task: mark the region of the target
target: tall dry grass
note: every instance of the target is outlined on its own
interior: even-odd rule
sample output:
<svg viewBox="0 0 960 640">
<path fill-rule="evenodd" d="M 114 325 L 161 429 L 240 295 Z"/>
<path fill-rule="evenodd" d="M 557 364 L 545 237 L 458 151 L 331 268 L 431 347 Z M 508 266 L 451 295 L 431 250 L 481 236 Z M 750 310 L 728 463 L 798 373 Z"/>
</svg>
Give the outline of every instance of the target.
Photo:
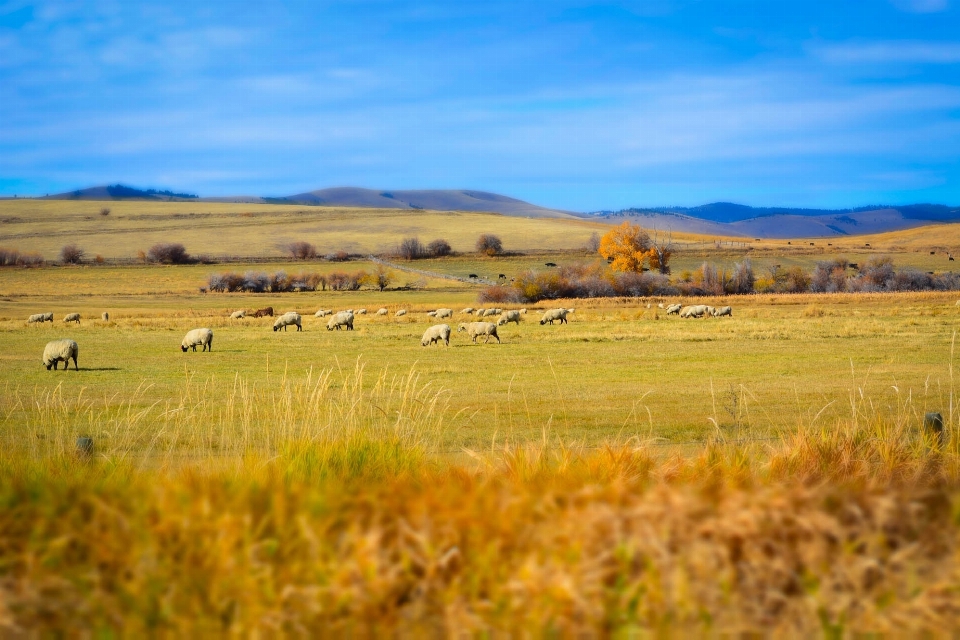
<svg viewBox="0 0 960 640">
<path fill-rule="evenodd" d="M 360 365 L 348 372 L 327 371 L 297 379 L 283 374 L 267 386 L 186 379 L 178 401 L 137 411 L 134 405 L 52 394 L 22 396 L 5 408 L 4 436 L 10 436 L 12 415 L 32 415 L 0 457 L 0 622 L 5 634 L 277 633 L 354 636 L 487 634 L 564 635 L 718 634 L 760 632 L 798 636 L 942 632 L 960 627 L 960 501 L 957 438 L 942 446 L 918 428 L 920 415 L 908 394 L 889 408 L 853 392 L 850 415 L 826 426 L 813 417 L 783 440 L 726 443 L 719 437 L 690 456 L 665 452 L 651 443 L 627 440 L 594 450 L 545 441 L 500 447 L 449 461 L 430 448 L 434 435 L 457 421 L 446 413 L 444 395 L 411 373 L 395 376 L 381 373 L 368 382 Z M 73 454 L 73 437 L 92 432 L 100 451 L 88 461 Z M 948 429 L 957 433 L 956 416 L 947 415 Z"/>
</svg>

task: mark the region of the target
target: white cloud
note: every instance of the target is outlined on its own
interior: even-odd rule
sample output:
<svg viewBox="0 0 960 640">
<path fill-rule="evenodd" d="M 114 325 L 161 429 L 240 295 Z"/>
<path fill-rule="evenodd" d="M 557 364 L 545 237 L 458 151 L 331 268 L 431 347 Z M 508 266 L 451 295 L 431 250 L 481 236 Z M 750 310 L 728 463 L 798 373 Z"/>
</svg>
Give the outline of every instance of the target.
<svg viewBox="0 0 960 640">
<path fill-rule="evenodd" d="M 837 44 L 820 44 L 812 48 L 814 54 L 825 62 L 836 64 L 874 64 L 897 63 L 946 64 L 960 63 L 960 42 L 939 42 L 905 41 L 854 42 Z"/>
</svg>

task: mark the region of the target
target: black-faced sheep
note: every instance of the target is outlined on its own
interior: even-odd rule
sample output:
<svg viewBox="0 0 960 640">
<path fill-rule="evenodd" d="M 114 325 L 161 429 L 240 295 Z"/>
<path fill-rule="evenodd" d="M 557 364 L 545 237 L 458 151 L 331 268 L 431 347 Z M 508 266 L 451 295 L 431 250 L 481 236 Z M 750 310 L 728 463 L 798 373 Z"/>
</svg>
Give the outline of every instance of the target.
<svg viewBox="0 0 960 640">
<path fill-rule="evenodd" d="M 495 324 L 490 322 L 473 322 L 469 323 L 461 323 L 458 328 L 458 332 L 466 332 L 475 344 L 480 335 L 485 335 L 485 344 L 489 341 L 490 337 L 494 337 L 500 344 L 500 339 L 497 333 L 497 328 Z"/>
<path fill-rule="evenodd" d="M 48 371 L 52 368 L 57 371 L 59 361 L 65 362 L 65 370 L 69 369 L 69 360 L 73 358 L 75 370 L 79 371 L 77 362 L 78 356 L 78 346 L 75 341 L 67 339 L 60 339 L 48 343 L 45 347 L 42 358 L 42 363 Z"/>
<path fill-rule="evenodd" d="M 446 346 L 449 346 L 449 340 L 451 332 L 450 326 L 446 324 L 442 324 L 438 325 L 435 325 L 427 329 L 423 335 L 421 341 L 422 346 L 426 347 L 436 342 L 438 343 L 442 341 Z"/>
<path fill-rule="evenodd" d="M 70 313 L 65 316 L 63 320 L 64 323 L 71 322 L 76 322 L 79 326 L 80 322 L 80 313 Z"/>
<path fill-rule="evenodd" d="M 561 308 L 546 311 L 539 322 L 540 326 L 548 323 L 552 325 L 554 321 L 559 321 L 561 325 L 568 323 L 567 318 L 568 310 Z"/>
<path fill-rule="evenodd" d="M 354 315 L 353 312 L 342 311 L 333 315 L 328 321 L 327 326 L 327 330 L 330 331 L 335 329 L 339 331 L 343 326 L 348 330 L 353 330 Z"/>
<path fill-rule="evenodd" d="M 295 312 L 290 312 L 278 317 L 275 321 L 273 327 L 273 331 L 278 331 L 282 328 L 285 332 L 287 330 L 287 326 L 294 325 L 297 327 L 297 331 L 302 331 L 301 316 Z"/>
<path fill-rule="evenodd" d="M 181 344 L 181 350 L 184 352 L 191 348 L 195 352 L 198 345 L 202 346 L 202 351 L 212 351 L 212 347 L 213 333 L 211 329 L 207 328 L 198 328 L 190 331 L 186 334 Z"/>
</svg>

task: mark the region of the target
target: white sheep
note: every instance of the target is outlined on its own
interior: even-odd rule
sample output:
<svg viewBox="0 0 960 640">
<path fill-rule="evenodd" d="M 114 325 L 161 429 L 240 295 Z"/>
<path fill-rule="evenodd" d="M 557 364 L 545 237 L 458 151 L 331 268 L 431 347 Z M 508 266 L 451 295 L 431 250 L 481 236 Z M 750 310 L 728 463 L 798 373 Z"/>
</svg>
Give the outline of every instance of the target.
<svg viewBox="0 0 960 640">
<path fill-rule="evenodd" d="M 713 306 L 705 305 L 706 306 L 705 315 L 712 316 L 714 315 L 715 308 Z"/>
<path fill-rule="evenodd" d="M 331 310 L 320 309 L 315 313 L 315 317 L 317 317 L 321 318 L 331 314 Z"/>
<path fill-rule="evenodd" d="M 546 311 L 543 315 L 539 322 L 540 326 L 548 323 L 553 325 L 553 322 L 559 320 L 561 325 L 568 323 L 566 316 L 570 312 L 566 309 L 561 308 Z"/>
<path fill-rule="evenodd" d="M 682 304 L 675 303 L 667 306 L 666 309 L 667 315 L 675 314 L 679 314 L 682 308 Z"/>
<path fill-rule="evenodd" d="M 186 334 L 181 344 L 181 350 L 185 352 L 192 347 L 193 351 L 196 351 L 196 345 L 202 345 L 202 351 L 212 351 L 212 347 L 213 333 L 211 329 L 207 328 L 198 328 L 190 331 Z"/>
<path fill-rule="evenodd" d="M 297 325 L 297 331 L 302 331 L 301 316 L 295 312 L 288 312 L 276 318 L 273 327 L 273 331 L 278 331 L 282 328 L 285 332 L 287 330 L 287 326 L 293 325 Z"/>
<path fill-rule="evenodd" d="M 103 312 L 102 315 L 102 321 L 107 322 L 105 321 L 109 321 L 109 313 L 107 312 Z"/>
<path fill-rule="evenodd" d="M 376 315 L 381 316 L 385 316 L 388 314 L 388 310 L 385 308 L 381 308 L 377 311 Z"/>
<path fill-rule="evenodd" d="M 80 313 L 70 313 L 65 316 L 63 320 L 64 323 L 71 322 L 76 322 L 79 326 L 80 322 Z"/>
<path fill-rule="evenodd" d="M 567 311 L 568 314 L 572 314 L 576 311 L 575 310 L 574 308 L 571 308 L 567 309 Z"/>
<path fill-rule="evenodd" d="M 436 317 L 437 313 L 436 311 L 430 311 L 426 314 L 430 317 Z"/>
<path fill-rule="evenodd" d="M 469 307 L 462 309 L 461 313 L 466 314 L 470 314 L 474 312 L 474 308 Z"/>
<path fill-rule="evenodd" d="M 713 316 L 716 317 L 728 316 L 732 317 L 732 307 L 728 306 L 721 307 L 715 308 L 713 312 Z"/>
<path fill-rule="evenodd" d="M 59 362 L 64 361 L 66 371 L 69 367 L 69 361 L 72 357 L 75 366 L 75 370 L 79 371 L 77 362 L 78 356 L 78 346 L 75 341 L 67 339 L 60 339 L 48 343 L 43 350 L 42 363 L 48 371 L 52 368 L 57 371 Z"/>
<path fill-rule="evenodd" d="M 475 310 L 475 314 L 477 317 L 481 317 L 484 315 L 485 309 L 483 308 L 479 308 Z"/>
<path fill-rule="evenodd" d="M 435 313 L 435 317 L 439 319 L 446 318 L 453 318 L 453 310 L 448 308 L 438 308 Z"/>
<path fill-rule="evenodd" d="M 231 319 L 240 319 L 245 318 L 246 314 L 246 310 L 238 310 L 231 313 L 230 316 Z"/>
<path fill-rule="evenodd" d="M 52 311 L 47 313 L 35 314 L 29 316 L 27 320 L 28 323 L 42 323 L 48 321 L 53 323 L 53 315 Z"/>
<path fill-rule="evenodd" d="M 461 323 L 458 328 L 458 332 L 466 332 L 475 344 L 480 335 L 485 335 L 485 342 L 486 344 L 491 336 L 497 339 L 498 344 L 501 342 L 497 332 L 497 328 L 495 324 L 490 322 L 473 322 L 469 323 Z"/>
<path fill-rule="evenodd" d="M 449 340 L 451 332 L 450 326 L 446 324 L 442 324 L 438 325 L 435 325 L 427 329 L 423 335 L 420 343 L 425 347 L 435 342 L 439 343 L 441 340 L 447 346 L 449 346 Z"/>
<path fill-rule="evenodd" d="M 497 322 L 497 326 L 502 326 L 510 322 L 513 322 L 519 325 L 521 319 L 521 315 L 519 311 L 513 310 L 509 310 L 502 313 Z"/>
<path fill-rule="evenodd" d="M 522 315 L 526 315 L 527 313 L 527 309 L 525 308 L 521 308 L 518 312 Z"/>
<path fill-rule="evenodd" d="M 707 311 L 707 305 L 691 305 L 693 306 L 684 307 L 679 314 L 681 318 L 702 318 Z"/>
<path fill-rule="evenodd" d="M 395 313 L 395 317 L 398 317 L 403 316 L 407 314 L 407 311 L 404 309 L 400 309 Z"/>
<path fill-rule="evenodd" d="M 494 308 L 489 308 L 491 309 L 485 309 L 481 317 L 485 317 L 494 316 L 498 315 L 502 310 Z"/>
<path fill-rule="evenodd" d="M 367 312 L 366 308 L 360 308 L 362 309 L 358 309 L 356 312 L 357 315 L 365 315 Z"/>
<path fill-rule="evenodd" d="M 327 330 L 330 331 L 335 329 L 339 331 L 341 327 L 346 327 L 347 330 L 353 330 L 354 315 L 352 311 L 342 311 L 333 315 L 329 320 L 327 324 Z"/>
</svg>

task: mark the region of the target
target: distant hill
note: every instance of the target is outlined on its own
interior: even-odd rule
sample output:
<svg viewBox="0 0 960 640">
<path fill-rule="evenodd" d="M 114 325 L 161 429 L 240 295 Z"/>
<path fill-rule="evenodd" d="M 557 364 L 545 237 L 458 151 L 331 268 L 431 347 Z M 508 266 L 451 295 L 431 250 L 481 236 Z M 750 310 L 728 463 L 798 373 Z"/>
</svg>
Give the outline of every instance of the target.
<svg viewBox="0 0 960 640">
<path fill-rule="evenodd" d="M 99 186 L 82 189 L 44 197 L 39 199 L 60 200 L 118 200 L 135 199 L 168 201 L 173 200 L 191 200 L 198 199 L 198 195 L 185 193 L 175 193 L 168 190 L 159 190 L 151 189 L 143 190 L 118 184 L 117 185 Z"/>
<path fill-rule="evenodd" d="M 621 218 L 631 219 L 640 224 L 665 230 L 763 238 L 822 237 L 881 233 L 946 222 L 960 222 L 960 207 L 930 204 L 920 204 L 900 206 L 870 206 L 848 209 L 831 210 L 792 208 L 759 208 L 729 203 L 720 202 L 694 207 L 631 208 L 618 211 L 601 211 L 590 214 L 596 218 L 614 220 Z"/>
</svg>

